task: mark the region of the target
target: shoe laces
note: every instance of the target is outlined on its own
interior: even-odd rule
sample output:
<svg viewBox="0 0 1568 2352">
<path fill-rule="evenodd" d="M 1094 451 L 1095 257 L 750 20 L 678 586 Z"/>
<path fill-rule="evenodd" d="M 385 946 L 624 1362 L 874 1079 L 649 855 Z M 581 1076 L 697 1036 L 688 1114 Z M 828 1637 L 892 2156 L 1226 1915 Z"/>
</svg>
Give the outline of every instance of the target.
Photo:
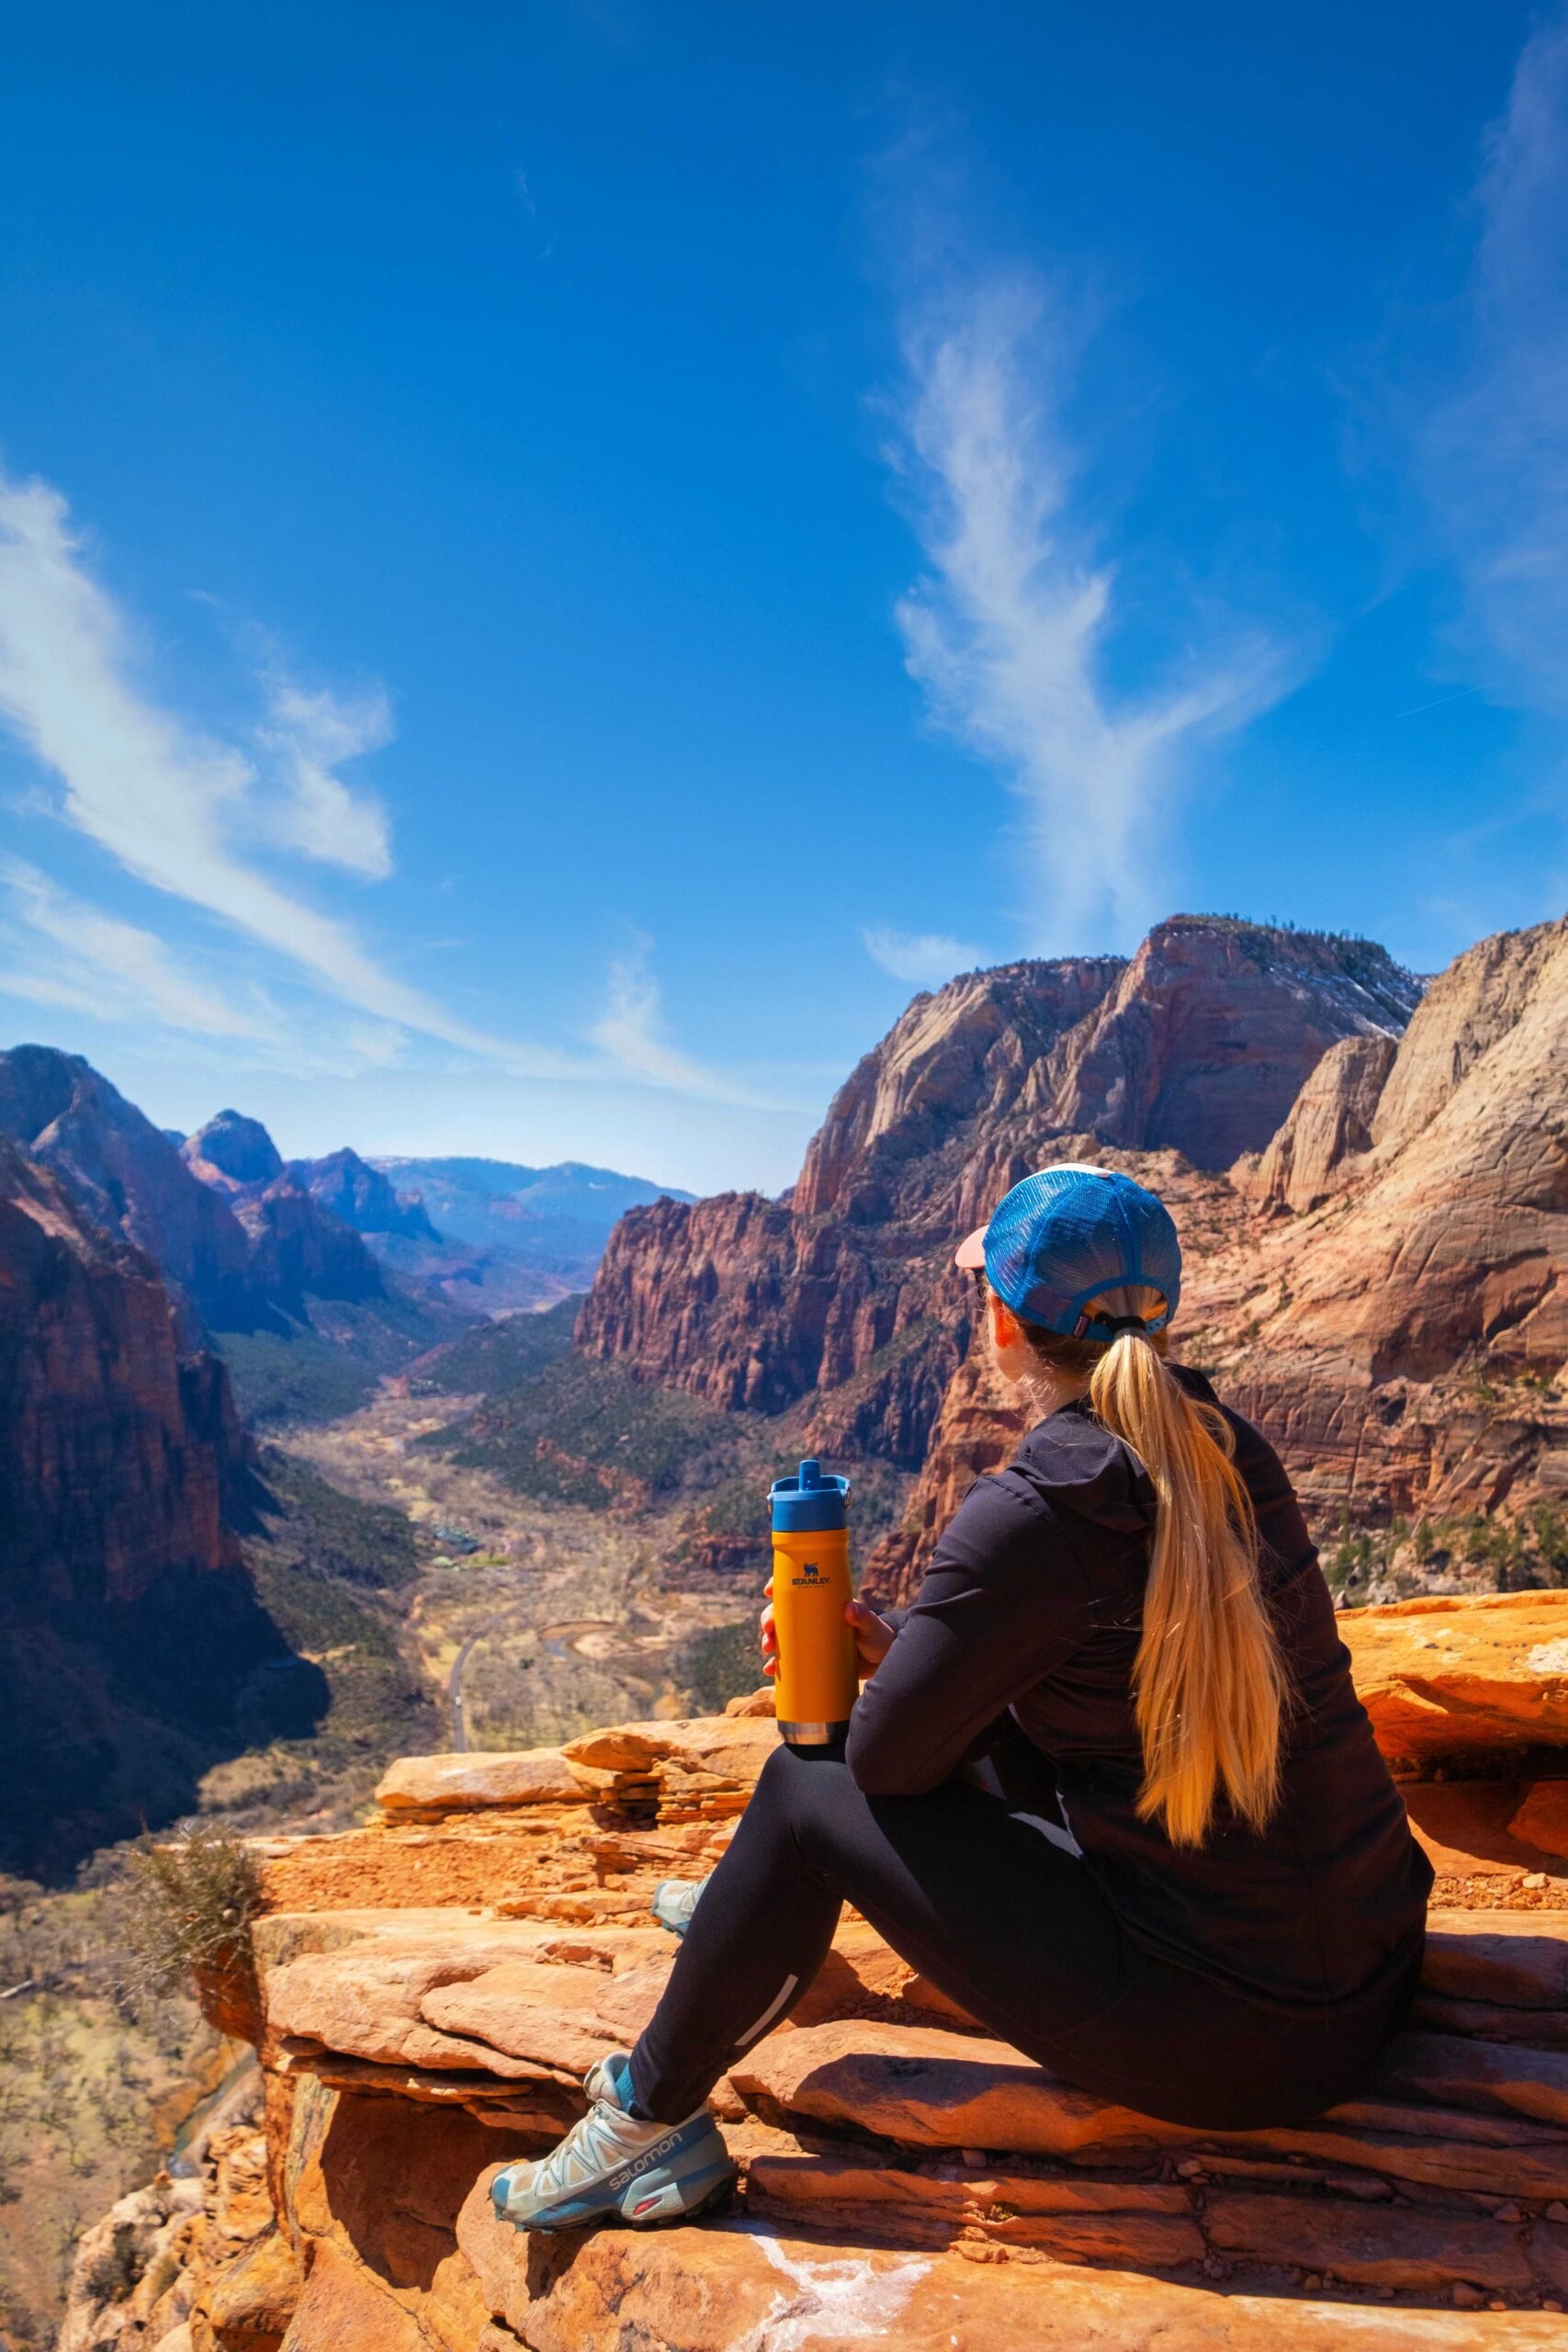
<svg viewBox="0 0 1568 2352">
<path fill-rule="evenodd" d="M 530 2192 L 536 2196 L 565 2193 L 614 2168 L 670 2127 L 647 2124 L 628 2116 L 607 2098 L 600 2097 L 549 2155 L 540 2160 L 530 2179 Z"/>
</svg>

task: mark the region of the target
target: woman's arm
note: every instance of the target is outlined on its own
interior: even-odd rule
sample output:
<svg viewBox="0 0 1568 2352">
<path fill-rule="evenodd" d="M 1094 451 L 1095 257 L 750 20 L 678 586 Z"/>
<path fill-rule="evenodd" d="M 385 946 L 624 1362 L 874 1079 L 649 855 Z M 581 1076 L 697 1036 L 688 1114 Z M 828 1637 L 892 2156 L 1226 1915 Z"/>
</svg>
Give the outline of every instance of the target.
<svg viewBox="0 0 1568 2352">
<path fill-rule="evenodd" d="M 978 1481 L 942 1536 L 919 1593 L 886 1656 L 863 1690 L 852 1718 L 846 1754 L 853 1779 L 867 1794 L 922 1794 L 943 1782 L 977 1737 L 1019 1697 L 1080 1645 L 1087 1627 L 1088 1587 L 1077 1556 L 1058 1516 L 1029 1483 L 1005 1472 Z"/>
</svg>

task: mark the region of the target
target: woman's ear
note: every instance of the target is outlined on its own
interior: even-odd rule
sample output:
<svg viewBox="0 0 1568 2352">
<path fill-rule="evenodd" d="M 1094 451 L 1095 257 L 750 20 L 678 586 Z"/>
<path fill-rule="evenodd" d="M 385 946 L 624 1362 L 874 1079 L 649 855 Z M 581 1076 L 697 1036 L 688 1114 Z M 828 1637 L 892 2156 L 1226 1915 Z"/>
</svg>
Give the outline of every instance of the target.
<svg viewBox="0 0 1568 2352">
<path fill-rule="evenodd" d="M 1021 1337 L 1021 1328 L 1017 1318 L 1005 1301 L 993 1290 L 988 1293 L 992 1342 L 998 1351 L 1006 1351 L 1015 1345 Z"/>
</svg>

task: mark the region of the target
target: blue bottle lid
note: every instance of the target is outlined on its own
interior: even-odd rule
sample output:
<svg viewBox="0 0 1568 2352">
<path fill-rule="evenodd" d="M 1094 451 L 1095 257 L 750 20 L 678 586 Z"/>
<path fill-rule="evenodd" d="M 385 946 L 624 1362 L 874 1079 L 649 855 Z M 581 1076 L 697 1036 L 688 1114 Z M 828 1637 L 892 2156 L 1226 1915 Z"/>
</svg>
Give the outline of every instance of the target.
<svg viewBox="0 0 1568 2352">
<path fill-rule="evenodd" d="M 847 1498 L 851 1483 L 847 1477 L 822 1474 L 815 1458 L 800 1461 L 797 1476 L 777 1480 L 769 1490 L 774 1532 L 796 1533 L 844 1528 L 847 1523 Z"/>
</svg>

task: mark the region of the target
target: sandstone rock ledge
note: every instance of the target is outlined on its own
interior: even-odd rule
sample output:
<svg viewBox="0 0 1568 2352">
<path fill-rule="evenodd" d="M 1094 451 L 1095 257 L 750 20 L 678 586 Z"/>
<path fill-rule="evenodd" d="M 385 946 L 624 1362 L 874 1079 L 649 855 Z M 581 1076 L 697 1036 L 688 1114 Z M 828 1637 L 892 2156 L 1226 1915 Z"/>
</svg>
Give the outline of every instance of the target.
<svg viewBox="0 0 1568 2352">
<path fill-rule="evenodd" d="M 165 2343 L 175 2352 L 799 2352 L 887 2341 L 913 2352 L 1330 2352 L 1351 2328 L 1375 2352 L 1502 2352 L 1568 2340 L 1568 1722 L 1562 1697 L 1568 1593 L 1368 1613 L 1346 1624 L 1370 1707 L 1444 1872 L 1418 2003 L 1360 2098 L 1303 2127 L 1227 2135 L 1184 2131 L 1078 2092 L 983 2034 L 851 1916 L 807 2003 L 736 2067 L 715 2098 L 742 2177 L 730 2211 L 696 2228 L 531 2240 L 494 2222 L 486 2190 L 498 2164 L 545 2148 L 581 2107 L 581 2076 L 605 2048 L 632 2040 L 659 1996 L 674 1948 L 647 1919 L 654 1881 L 711 1867 L 777 1734 L 759 1714 L 617 1727 L 527 1757 L 407 1759 L 387 1776 L 382 1822 L 343 1837 L 265 1844 L 270 1910 L 256 1928 L 266 2125 L 243 2159 L 219 2152 L 205 2190 L 154 2186 L 139 2278 L 117 2303 L 74 2299 L 67 2352 Z M 79 2265 L 84 2281 L 105 2275 L 102 2246 Z"/>
</svg>

